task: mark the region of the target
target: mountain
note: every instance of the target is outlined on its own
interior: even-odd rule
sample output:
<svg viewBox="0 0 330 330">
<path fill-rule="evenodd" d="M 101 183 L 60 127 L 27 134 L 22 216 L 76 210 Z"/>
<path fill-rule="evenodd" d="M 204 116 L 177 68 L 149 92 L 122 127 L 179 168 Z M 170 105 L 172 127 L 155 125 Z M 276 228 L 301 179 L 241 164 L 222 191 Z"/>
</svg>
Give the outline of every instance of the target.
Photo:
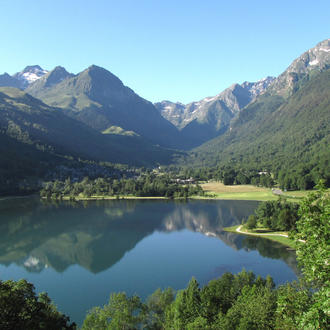
<svg viewBox="0 0 330 330">
<path fill-rule="evenodd" d="M 64 79 L 52 80 L 52 83 L 43 83 L 54 73 L 52 72 L 44 76 L 43 80 L 37 81 L 29 86 L 26 91 L 32 95 L 42 100 L 49 105 L 62 108 L 65 114 L 84 123 L 92 128 L 100 132 L 111 130 L 113 126 L 119 127 L 126 131 L 132 131 L 145 138 L 155 143 L 168 147 L 180 147 L 180 136 L 178 130 L 169 122 L 162 117 L 152 103 L 138 96 L 134 91 L 127 87 L 114 75 L 108 71 L 98 66 L 93 65 L 82 72 L 74 76 L 65 74 Z M 58 72 L 58 67 L 53 70 Z"/>
<path fill-rule="evenodd" d="M 193 157 L 198 162 L 203 159 L 202 164 L 217 165 L 230 163 L 234 165 L 258 168 L 268 168 L 280 175 L 284 176 L 289 173 L 297 179 L 302 176 L 310 175 L 315 183 L 321 177 L 328 180 L 330 171 L 329 165 L 330 123 L 330 49 L 329 40 L 326 40 L 296 59 L 272 84 L 266 93 L 258 97 L 240 112 L 237 118 L 232 123 L 229 131 L 197 148 Z M 289 77 L 298 77 L 293 82 Z"/>
<path fill-rule="evenodd" d="M 43 89 L 48 88 L 61 82 L 66 79 L 75 76 L 72 74 L 67 72 L 66 69 L 60 66 L 56 66 L 52 71 L 48 72 L 38 79 L 31 83 L 27 89 L 27 90 L 30 94 L 34 94 L 35 98 L 38 94 L 38 91 Z"/>
<path fill-rule="evenodd" d="M 276 78 L 274 77 L 268 76 L 256 82 L 247 82 L 247 81 L 242 84 L 241 83 L 241 87 L 247 90 L 248 90 L 251 99 L 253 99 L 262 94 L 267 90 L 268 86 L 269 86 L 273 83 Z"/>
<path fill-rule="evenodd" d="M 183 137 L 188 143 L 188 147 L 195 147 L 215 137 L 224 133 L 229 127 L 231 121 L 236 118 L 241 109 L 251 102 L 259 95 L 265 92 L 268 86 L 276 79 L 272 77 L 268 77 L 254 83 L 244 82 L 242 85 L 234 84 L 219 94 L 213 97 L 208 97 L 196 102 L 185 105 L 168 101 L 164 101 L 154 104 L 163 117 L 170 121 L 180 130 Z"/>
<path fill-rule="evenodd" d="M 46 74 L 47 74 L 48 71 L 43 69 L 38 65 L 34 65 L 32 66 L 28 66 L 23 70 L 13 75 L 13 78 L 17 79 L 19 81 L 21 89 L 25 89 L 27 86 L 36 81 Z"/>
<path fill-rule="evenodd" d="M 311 74 L 315 74 L 318 72 L 324 71 L 330 67 L 330 39 L 326 39 L 304 53 L 296 59 L 293 62 L 279 77 L 275 80 L 270 89 L 270 93 L 286 97 L 291 95 L 299 88 L 299 84 L 303 83 L 305 79 L 309 78 Z"/>
<path fill-rule="evenodd" d="M 158 162 L 167 163 L 174 152 L 153 145 L 141 137 L 110 134 L 103 134 L 94 130 L 86 125 L 65 115 L 61 109 L 51 107 L 45 104 L 41 101 L 22 91 L 14 88 L 0 88 L 0 132 L 5 138 L 19 142 L 20 145 L 24 144 L 47 153 L 77 157 L 81 157 L 87 159 L 108 161 L 118 163 L 141 165 L 157 164 Z M 8 149 L 2 156 L 6 158 L 6 154 L 13 151 Z"/>
<path fill-rule="evenodd" d="M 19 80 L 11 76 L 7 73 L 3 73 L 5 74 L 0 75 L 0 87 L 11 87 L 20 88 L 21 84 Z"/>
</svg>

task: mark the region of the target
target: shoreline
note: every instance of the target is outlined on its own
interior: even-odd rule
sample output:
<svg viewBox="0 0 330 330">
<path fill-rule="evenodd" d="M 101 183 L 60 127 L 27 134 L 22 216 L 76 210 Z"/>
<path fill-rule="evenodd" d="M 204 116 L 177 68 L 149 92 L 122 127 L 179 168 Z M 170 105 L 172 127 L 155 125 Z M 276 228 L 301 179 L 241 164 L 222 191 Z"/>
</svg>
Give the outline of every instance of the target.
<svg viewBox="0 0 330 330">
<path fill-rule="evenodd" d="M 34 194 L 36 193 L 28 195 L 16 196 L 0 196 L 0 202 L 2 201 L 16 199 L 30 198 L 33 197 L 40 197 L 39 194 Z"/>
<path fill-rule="evenodd" d="M 41 197 L 39 198 L 45 200 L 66 201 L 88 201 L 109 200 L 125 200 L 129 199 L 133 200 L 146 199 L 166 199 L 170 200 L 171 198 L 159 196 L 101 196 L 81 197 L 76 197 L 72 198 L 67 196 L 63 196 L 62 198 L 51 199 L 53 198 L 48 199 L 45 197 Z M 175 198 L 178 199 L 180 198 Z"/>
<path fill-rule="evenodd" d="M 224 231 L 249 236 L 260 237 L 274 241 L 275 241 L 285 246 L 294 250 L 296 250 L 296 242 L 292 240 L 289 239 L 287 234 L 285 232 L 281 233 L 281 232 L 274 233 L 270 232 L 266 233 L 253 233 L 241 230 L 242 226 L 243 225 L 235 225 L 237 226 L 227 227 L 223 228 Z"/>
</svg>

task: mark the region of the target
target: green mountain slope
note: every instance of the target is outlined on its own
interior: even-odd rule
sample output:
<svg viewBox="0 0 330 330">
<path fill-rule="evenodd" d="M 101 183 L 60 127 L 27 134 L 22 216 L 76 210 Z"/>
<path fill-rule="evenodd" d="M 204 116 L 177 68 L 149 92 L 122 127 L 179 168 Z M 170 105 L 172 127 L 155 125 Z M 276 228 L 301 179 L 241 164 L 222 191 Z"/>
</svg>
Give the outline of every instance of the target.
<svg viewBox="0 0 330 330">
<path fill-rule="evenodd" d="M 81 157 L 88 159 L 110 161 L 110 162 L 142 165 L 155 164 L 159 162 L 165 163 L 169 161 L 173 151 L 154 146 L 141 137 L 109 134 L 102 134 L 94 130 L 82 123 L 72 119 L 67 116 L 59 109 L 50 107 L 29 95 L 17 89 L 11 88 L 0 88 L 0 130 L 2 134 L 21 143 L 34 147 L 45 152 L 49 152 L 57 154 Z M 3 157 L 12 151 L 8 149 Z"/>
<path fill-rule="evenodd" d="M 308 171 L 321 166 L 318 171 L 325 171 L 329 166 L 330 120 L 330 69 L 320 72 L 316 70 L 305 76 L 303 82 L 296 85 L 296 90 L 290 97 L 286 98 L 275 93 L 263 95 L 241 112 L 238 118 L 233 124 L 229 132 L 222 136 L 211 141 L 196 149 L 195 159 L 200 163 L 211 165 L 222 163 L 238 163 L 258 167 L 264 167 L 272 169 L 280 169 L 289 171 L 294 168 L 306 166 Z"/>
<path fill-rule="evenodd" d="M 61 80 L 56 83 L 47 83 L 47 80 L 54 76 L 54 72 L 50 72 L 41 79 L 28 87 L 27 92 L 36 97 L 42 100 L 49 105 L 62 108 L 66 114 L 101 132 L 112 126 L 117 126 L 127 131 L 133 131 L 143 137 L 163 146 L 170 147 L 180 147 L 179 133 L 175 126 L 163 118 L 156 109 L 152 103 L 140 97 L 122 83 L 118 78 L 108 71 L 100 67 L 94 65 L 75 76 L 67 75 Z"/>
</svg>

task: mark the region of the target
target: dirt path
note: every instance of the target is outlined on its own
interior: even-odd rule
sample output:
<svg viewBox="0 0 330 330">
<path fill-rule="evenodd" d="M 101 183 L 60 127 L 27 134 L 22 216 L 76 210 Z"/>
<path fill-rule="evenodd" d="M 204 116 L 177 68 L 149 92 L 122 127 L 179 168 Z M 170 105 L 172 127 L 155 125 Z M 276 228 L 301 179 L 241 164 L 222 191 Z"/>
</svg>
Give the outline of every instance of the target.
<svg viewBox="0 0 330 330">
<path fill-rule="evenodd" d="M 251 233 L 244 231 L 241 230 L 242 225 L 241 225 L 236 229 L 236 233 L 237 232 L 248 235 L 257 236 L 280 236 L 288 238 L 288 235 L 284 234 L 279 234 L 263 233 Z M 305 243 L 306 241 L 298 239 L 300 240 L 298 241 Z"/>
<path fill-rule="evenodd" d="M 278 236 L 287 237 L 288 239 L 288 235 L 284 234 L 279 234 L 263 233 L 251 233 L 243 231 L 241 231 L 241 229 L 242 225 L 240 225 L 236 230 L 236 231 L 241 233 L 246 234 L 261 236 Z"/>
</svg>

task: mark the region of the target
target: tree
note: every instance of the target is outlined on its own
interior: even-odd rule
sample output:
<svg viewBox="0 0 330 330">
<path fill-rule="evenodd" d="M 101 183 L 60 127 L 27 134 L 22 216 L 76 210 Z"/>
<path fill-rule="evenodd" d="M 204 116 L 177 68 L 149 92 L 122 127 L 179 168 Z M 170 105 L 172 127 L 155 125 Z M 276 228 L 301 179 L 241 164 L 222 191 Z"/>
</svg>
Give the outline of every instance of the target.
<svg viewBox="0 0 330 330">
<path fill-rule="evenodd" d="M 18 281 L 6 281 L 4 282 L 0 281 L 0 327 L 2 330 L 19 329 L 33 330 L 40 329 L 76 329 L 75 323 L 70 323 L 69 317 L 57 311 L 47 294 L 43 293 L 36 295 L 34 285 L 24 280 Z"/>
<path fill-rule="evenodd" d="M 254 215 L 250 215 L 248 218 L 246 225 L 247 223 L 247 227 L 248 229 L 252 229 L 256 228 L 257 222 L 256 216 Z"/>
<path fill-rule="evenodd" d="M 275 324 L 277 329 L 297 329 L 302 328 L 300 324 L 301 322 L 302 315 L 307 312 L 309 307 L 311 304 L 311 292 L 304 286 L 302 282 L 293 282 L 285 285 L 280 286 L 277 291 L 278 298 L 277 299 L 276 319 Z"/>
<path fill-rule="evenodd" d="M 329 280 L 329 259 L 330 249 L 328 244 L 330 237 L 330 228 L 329 224 L 330 214 L 330 194 L 322 189 L 309 194 L 302 203 L 299 210 L 300 219 L 296 222 L 297 228 L 297 232 L 295 236 L 296 240 L 301 240 L 305 241 L 305 244 L 299 244 L 297 251 L 297 258 L 303 269 L 306 280 L 312 282 L 318 286 L 324 286 Z"/>
<path fill-rule="evenodd" d="M 92 309 L 86 317 L 83 324 L 82 329 L 111 329 L 115 330 L 120 329 L 134 329 L 139 328 L 145 317 L 145 305 L 143 304 L 138 296 L 127 297 L 125 293 L 115 293 L 111 294 L 109 302 L 104 308 L 96 307 Z"/>
<path fill-rule="evenodd" d="M 171 288 L 161 291 L 161 289 L 157 289 L 151 296 L 149 296 L 146 303 L 148 312 L 148 316 L 145 321 L 147 328 L 154 329 L 162 329 L 165 321 L 165 313 L 166 309 L 170 306 L 174 299 L 174 290 Z"/>
<path fill-rule="evenodd" d="M 177 295 L 175 300 L 168 310 L 166 314 L 166 326 L 171 329 L 185 329 L 188 324 L 194 322 L 194 319 L 200 316 L 200 307 L 201 301 L 199 285 L 195 278 L 192 278 L 188 285 L 188 287 L 184 290 L 179 291 Z"/>
<path fill-rule="evenodd" d="M 297 258 L 303 272 L 306 281 L 310 283 L 316 291 L 313 295 L 312 303 L 308 311 L 302 315 L 301 323 L 304 328 L 327 328 L 329 320 L 329 312 L 330 308 L 329 297 L 329 259 L 330 249 L 328 244 L 330 236 L 329 224 L 330 214 L 330 193 L 325 191 L 322 183 L 318 186 L 319 190 L 308 195 L 304 200 L 299 210 L 300 218 L 297 222 L 297 233 L 294 237 L 298 240 L 302 240 L 305 242 L 297 246 Z"/>
<path fill-rule="evenodd" d="M 267 287 L 253 285 L 244 287 L 241 294 L 230 309 L 229 309 L 224 322 L 224 329 L 273 329 L 274 315 L 276 307 L 276 296 L 272 290 Z"/>
</svg>

